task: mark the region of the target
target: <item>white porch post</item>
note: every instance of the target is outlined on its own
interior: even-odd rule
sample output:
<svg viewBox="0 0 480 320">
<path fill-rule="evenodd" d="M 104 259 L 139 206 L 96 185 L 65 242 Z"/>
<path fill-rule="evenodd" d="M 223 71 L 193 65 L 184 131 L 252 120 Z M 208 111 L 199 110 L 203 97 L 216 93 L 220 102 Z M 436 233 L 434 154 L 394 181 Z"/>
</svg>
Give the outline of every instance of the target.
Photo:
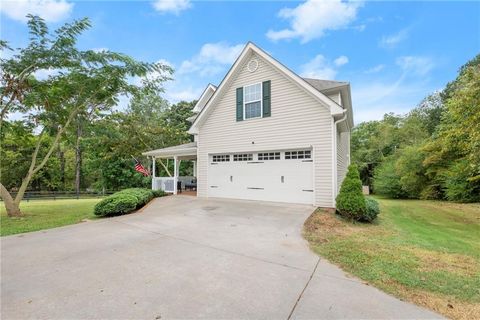
<svg viewBox="0 0 480 320">
<path fill-rule="evenodd" d="M 154 157 L 152 157 L 152 190 L 155 190 L 155 179 L 156 171 L 155 173 L 156 169 L 156 158 Z"/>
<path fill-rule="evenodd" d="M 193 162 L 193 175 L 196 179 L 197 175 L 197 165 L 196 160 L 192 160 Z"/>
<path fill-rule="evenodd" d="M 178 160 L 177 156 L 174 156 L 174 194 L 177 194 L 177 184 L 179 173 L 179 169 Z"/>
</svg>

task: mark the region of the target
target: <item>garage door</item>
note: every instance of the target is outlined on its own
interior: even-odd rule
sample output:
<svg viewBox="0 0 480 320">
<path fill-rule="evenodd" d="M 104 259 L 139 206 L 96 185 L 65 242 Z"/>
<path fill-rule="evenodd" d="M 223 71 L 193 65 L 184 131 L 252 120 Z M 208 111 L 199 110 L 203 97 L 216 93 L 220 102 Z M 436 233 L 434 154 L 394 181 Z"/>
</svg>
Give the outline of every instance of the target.
<svg viewBox="0 0 480 320">
<path fill-rule="evenodd" d="M 282 202 L 313 204 L 313 163 L 311 150 L 301 150 L 292 150 L 228 154 L 215 154 L 209 155 L 208 185 L 208 197 L 215 197 Z"/>
</svg>

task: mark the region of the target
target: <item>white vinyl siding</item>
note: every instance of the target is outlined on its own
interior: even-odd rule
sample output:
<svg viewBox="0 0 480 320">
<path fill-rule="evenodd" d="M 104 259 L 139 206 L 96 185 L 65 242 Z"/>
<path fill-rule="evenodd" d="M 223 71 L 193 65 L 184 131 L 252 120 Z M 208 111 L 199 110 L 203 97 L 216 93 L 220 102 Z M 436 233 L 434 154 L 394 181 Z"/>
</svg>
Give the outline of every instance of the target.
<svg viewBox="0 0 480 320">
<path fill-rule="evenodd" d="M 327 107 L 322 105 L 298 85 L 257 55 L 253 54 L 245 60 L 245 65 L 239 66 L 237 73 L 233 75 L 230 82 L 226 84 L 225 91 L 211 110 L 203 124 L 199 129 L 198 150 L 198 197 L 207 197 L 208 178 L 208 154 L 221 153 L 240 153 L 261 152 L 271 150 L 293 150 L 312 149 L 312 157 L 314 168 L 314 205 L 322 207 L 332 207 L 333 203 L 332 136 L 332 117 Z M 246 121 L 236 121 L 236 88 L 263 82 L 271 79 L 271 117 L 250 119 Z M 259 64 L 256 72 L 249 72 L 245 67 L 252 58 L 257 59 Z"/>
</svg>

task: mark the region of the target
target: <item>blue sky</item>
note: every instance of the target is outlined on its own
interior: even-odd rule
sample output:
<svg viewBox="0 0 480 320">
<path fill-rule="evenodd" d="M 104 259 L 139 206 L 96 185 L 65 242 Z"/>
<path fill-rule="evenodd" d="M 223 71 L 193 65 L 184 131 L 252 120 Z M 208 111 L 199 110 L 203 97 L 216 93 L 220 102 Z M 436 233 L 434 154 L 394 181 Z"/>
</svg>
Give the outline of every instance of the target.
<svg viewBox="0 0 480 320">
<path fill-rule="evenodd" d="M 349 2 L 337 0 L 296 2 L 270 1 L 259 2 L 251 1 L 234 2 L 173 0 L 139 1 L 103 1 L 27 0 L 12 2 L 3 0 L 0 4 L 1 18 L 1 39 L 8 40 L 14 46 L 23 46 L 28 39 L 24 16 L 30 12 L 44 17 L 53 29 L 72 19 L 90 17 L 93 27 L 80 38 L 80 47 L 87 49 L 107 49 L 128 54 L 137 59 L 153 62 L 162 60 L 175 68 L 174 80 L 166 85 L 165 97 L 173 103 L 181 99 L 192 100 L 197 98 L 208 83 L 218 84 L 246 42 L 253 41 L 299 75 L 350 82 L 356 122 L 381 118 L 387 112 L 404 113 L 411 109 L 426 95 L 441 88 L 455 77 L 459 67 L 480 52 L 480 2 Z"/>
</svg>

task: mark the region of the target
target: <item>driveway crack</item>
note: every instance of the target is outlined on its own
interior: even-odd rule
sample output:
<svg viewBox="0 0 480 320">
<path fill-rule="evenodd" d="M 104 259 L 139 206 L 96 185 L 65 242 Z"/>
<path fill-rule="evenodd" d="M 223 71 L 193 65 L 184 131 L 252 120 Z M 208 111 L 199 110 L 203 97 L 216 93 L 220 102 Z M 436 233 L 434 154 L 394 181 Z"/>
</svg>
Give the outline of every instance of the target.
<svg viewBox="0 0 480 320">
<path fill-rule="evenodd" d="M 317 262 L 308 280 L 300 294 L 297 299 L 288 316 L 287 320 L 290 320 L 298 304 L 307 288 L 315 273 L 320 262 L 320 258 L 318 258 Z"/>
</svg>

